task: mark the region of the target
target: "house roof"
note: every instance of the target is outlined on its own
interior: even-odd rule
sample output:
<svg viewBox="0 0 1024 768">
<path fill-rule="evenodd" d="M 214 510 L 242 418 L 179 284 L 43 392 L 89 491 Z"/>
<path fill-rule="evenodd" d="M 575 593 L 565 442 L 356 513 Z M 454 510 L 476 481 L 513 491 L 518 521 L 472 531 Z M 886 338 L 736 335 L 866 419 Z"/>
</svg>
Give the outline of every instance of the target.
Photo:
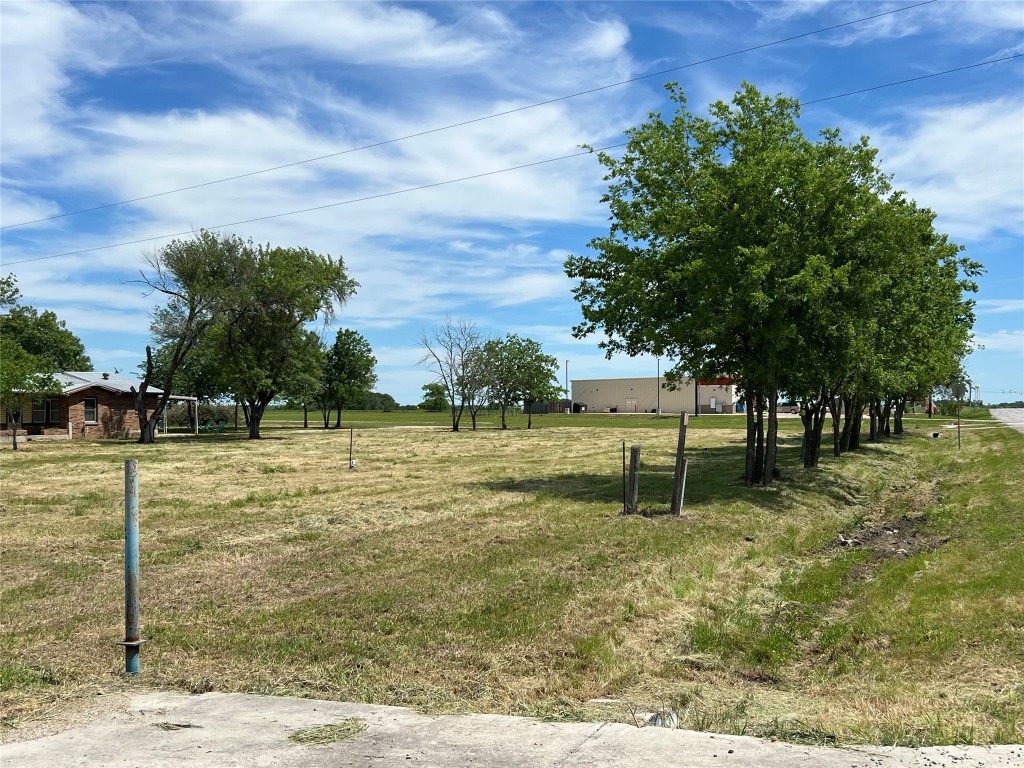
<svg viewBox="0 0 1024 768">
<path fill-rule="evenodd" d="M 62 387 L 63 392 L 67 394 L 93 387 L 100 387 L 116 393 L 132 394 L 132 387 L 137 391 L 142 384 L 139 380 L 116 373 L 90 372 L 61 372 L 54 375 L 54 377 Z M 162 390 L 157 388 L 149 387 L 146 392 L 154 394 L 162 394 Z"/>
</svg>

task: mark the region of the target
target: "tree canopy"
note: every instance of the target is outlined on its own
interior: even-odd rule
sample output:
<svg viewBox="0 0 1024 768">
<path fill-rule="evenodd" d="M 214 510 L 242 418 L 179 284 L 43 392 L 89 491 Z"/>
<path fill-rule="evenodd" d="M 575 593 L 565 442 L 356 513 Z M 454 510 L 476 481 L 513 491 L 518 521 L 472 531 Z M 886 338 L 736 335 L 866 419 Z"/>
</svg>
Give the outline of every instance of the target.
<svg viewBox="0 0 1024 768">
<path fill-rule="evenodd" d="M 528 428 L 532 427 L 532 413 L 529 408 L 533 403 L 556 399 L 562 391 L 557 382 L 558 360 L 552 356 L 544 354 L 540 344 L 532 339 L 521 337 L 515 334 L 509 334 L 503 339 L 493 339 L 485 343 L 482 348 L 485 361 L 488 399 L 500 408 L 502 429 L 507 429 L 506 412 L 514 404 L 526 404 L 528 411 Z"/>
<path fill-rule="evenodd" d="M 672 374 L 706 379 L 729 374 L 744 393 L 748 413 L 745 481 L 767 484 L 775 477 L 776 409 L 781 392 L 800 398 L 805 416 L 805 464 L 815 465 L 825 409 L 836 408 L 837 397 L 851 397 L 847 412 L 858 423 L 865 404 L 896 403 L 909 392 L 934 384 L 951 359 L 963 357 L 970 337 L 971 303 L 962 298 L 981 266 L 959 256 L 960 249 L 933 231 L 933 216 L 892 191 L 866 138 L 847 144 L 836 129 L 822 131 L 816 141 L 806 137 L 797 122 L 800 104 L 792 98 L 766 96 L 745 83 L 729 103 L 715 102 L 703 118 L 688 111 L 684 92 L 672 83 L 667 87 L 677 108 L 670 120 L 653 113 L 645 123 L 627 131 L 628 145 L 621 159 L 601 152 L 612 224 L 608 235 L 591 240 L 592 254 L 572 256 L 565 263 L 584 317 L 574 331 L 579 338 L 602 330 L 606 351 L 665 356 L 678 361 Z"/>
<path fill-rule="evenodd" d="M 92 371 L 92 364 L 81 341 L 54 312 L 47 310 L 40 312 L 32 306 L 13 306 L 3 318 L 3 333 L 11 342 L 15 342 L 26 352 L 44 363 L 49 368 L 56 371 Z"/>
<path fill-rule="evenodd" d="M 13 450 L 17 450 L 17 431 L 21 416 L 22 399 L 60 392 L 60 387 L 53 374 L 61 370 L 91 370 L 91 365 L 80 340 L 50 310 L 39 314 L 34 308 L 17 305 L 20 295 L 15 276 L 10 274 L 0 279 L 0 307 L 7 310 L 0 318 L 0 406 L 6 409 L 5 420 L 11 422 Z"/>
<path fill-rule="evenodd" d="M 374 370 L 377 362 L 369 343 L 364 336 L 352 329 L 339 329 L 333 344 L 327 353 L 319 397 L 326 429 L 329 423 L 331 408 L 336 408 L 337 416 L 336 427 L 340 427 L 344 408 L 368 402 L 370 393 L 377 380 Z"/>
<path fill-rule="evenodd" d="M 343 304 L 354 292 L 357 284 L 348 277 L 343 261 L 305 248 L 286 248 L 258 245 L 231 234 L 216 235 L 202 229 L 190 240 L 175 240 L 147 259 L 152 270 L 139 281 L 167 297 L 168 303 L 155 314 L 152 330 L 166 358 L 160 380 L 152 351 L 147 347 L 146 375 L 138 398 L 140 422 L 145 424 L 140 442 L 152 442 L 153 426 L 165 406 L 178 371 L 198 344 L 204 347 L 201 356 L 216 363 L 217 377 L 209 389 L 232 394 L 246 409 L 251 439 L 259 437 L 260 420 L 268 404 L 276 397 L 308 385 L 308 364 L 319 352 L 304 325 L 320 318 L 332 318 L 336 304 Z M 141 401 L 147 387 L 158 379 L 165 389 L 156 412 L 148 419 Z"/>
</svg>

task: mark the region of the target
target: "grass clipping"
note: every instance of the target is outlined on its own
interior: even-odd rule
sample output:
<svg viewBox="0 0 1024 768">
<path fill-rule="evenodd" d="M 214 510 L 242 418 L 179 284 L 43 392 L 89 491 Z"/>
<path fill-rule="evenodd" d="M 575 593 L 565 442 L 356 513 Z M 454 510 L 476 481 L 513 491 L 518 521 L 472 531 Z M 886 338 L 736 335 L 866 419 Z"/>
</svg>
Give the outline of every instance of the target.
<svg viewBox="0 0 1024 768">
<path fill-rule="evenodd" d="M 357 717 L 345 719 L 337 723 L 297 730 L 289 735 L 289 741 L 295 744 L 307 746 L 314 745 L 321 745 L 358 738 L 367 728 L 365 721 Z"/>
</svg>

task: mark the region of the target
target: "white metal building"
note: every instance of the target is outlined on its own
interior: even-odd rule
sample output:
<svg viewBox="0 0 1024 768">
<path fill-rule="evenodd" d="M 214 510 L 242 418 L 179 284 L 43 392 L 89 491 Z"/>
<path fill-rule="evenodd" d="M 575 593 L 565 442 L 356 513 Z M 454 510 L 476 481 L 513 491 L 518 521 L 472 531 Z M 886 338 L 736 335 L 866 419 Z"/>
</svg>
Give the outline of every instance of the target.
<svg viewBox="0 0 1024 768">
<path fill-rule="evenodd" d="M 653 413 L 660 409 L 664 413 L 694 413 L 699 402 L 700 413 L 737 413 L 737 395 L 735 385 L 725 378 L 695 384 L 691 378 L 678 382 L 676 390 L 669 389 L 665 377 L 644 377 L 642 378 L 594 379 L 571 380 L 572 403 L 585 405 L 587 412 Z"/>
</svg>

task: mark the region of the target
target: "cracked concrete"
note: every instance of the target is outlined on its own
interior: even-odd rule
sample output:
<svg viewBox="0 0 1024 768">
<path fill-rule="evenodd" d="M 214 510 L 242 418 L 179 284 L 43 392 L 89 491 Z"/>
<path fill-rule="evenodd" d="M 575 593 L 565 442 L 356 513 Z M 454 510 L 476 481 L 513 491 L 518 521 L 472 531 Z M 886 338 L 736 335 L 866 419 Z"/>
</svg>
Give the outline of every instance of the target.
<svg viewBox="0 0 1024 768">
<path fill-rule="evenodd" d="M 165 768 L 185 766 L 196 768 L 282 768 L 404 766 L 439 768 L 467 768 L 471 766 L 558 768 L 653 768 L 660 765 L 687 768 L 886 768 L 905 765 L 923 768 L 979 768 L 993 766 L 1024 766 L 1023 746 L 903 748 L 862 747 L 839 749 L 789 744 L 758 739 L 652 727 L 640 728 L 618 723 L 544 723 L 533 719 L 491 715 L 425 716 L 403 708 L 278 697 L 212 693 L 196 696 L 174 693 L 152 693 L 134 697 L 129 704 L 94 721 L 57 734 L 0 746 L 0 764 L 5 768 L 114 768 Z M 299 730 L 336 723 L 351 718 L 361 718 L 366 730 L 351 739 L 315 746 L 296 745 L 288 736 Z"/>
</svg>

